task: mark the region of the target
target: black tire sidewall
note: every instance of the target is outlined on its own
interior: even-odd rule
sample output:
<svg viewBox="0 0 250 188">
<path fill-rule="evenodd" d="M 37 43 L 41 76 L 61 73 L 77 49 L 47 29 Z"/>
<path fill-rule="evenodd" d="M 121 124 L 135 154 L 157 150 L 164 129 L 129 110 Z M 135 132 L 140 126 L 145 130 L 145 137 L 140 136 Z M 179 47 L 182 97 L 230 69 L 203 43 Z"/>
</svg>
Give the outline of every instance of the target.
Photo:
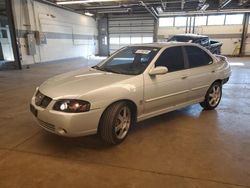
<svg viewBox="0 0 250 188">
<path fill-rule="evenodd" d="M 117 102 L 107 108 L 104 113 L 100 123 L 99 132 L 102 139 L 106 142 L 110 144 L 119 144 L 125 140 L 128 134 L 132 124 L 132 117 L 133 115 L 130 106 L 125 102 Z M 127 106 L 130 111 L 131 116 L 130 125 L 128 130 L 124 138 L 121 139 L 117 138 L 115 131 L 115 123 L 116 119 L 120 112 L 122 108 L 123 108 Z M 107 138 L 107 134 L 109 135 Z M 109 117 L 111 118 L 108 118 Z M 108 132 L 110 133 L 107 133 Z"/>
</svg>

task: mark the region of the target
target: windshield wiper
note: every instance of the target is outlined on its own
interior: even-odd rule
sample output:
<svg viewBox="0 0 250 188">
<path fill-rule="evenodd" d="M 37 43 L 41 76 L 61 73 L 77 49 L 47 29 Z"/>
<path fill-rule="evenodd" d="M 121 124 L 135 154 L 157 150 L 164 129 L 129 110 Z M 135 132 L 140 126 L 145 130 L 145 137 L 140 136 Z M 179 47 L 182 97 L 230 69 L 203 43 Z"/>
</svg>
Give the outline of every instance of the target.
<svg viewBox="0 0 250 188">
<path fill-rule="evenodd" d="M 92 67 L 91 68 L 102 71 L 106 71 L 104 69 L 96 65 Z"/>
<path fill-rule="evenodd" d="M 119 72 L 113 70 L 105 67 L 103 68 L 104 67 L 100 67 L 96 65 L 90 68 L 94 68 L 94 69 L 106 72 L 119 73 Z"/>
<path fill-rule="evenodd" d="M 110 72 L 118 74 L 133 75 L 135 75 L 135 73 L 130 73 L 114 70 L 106 67 L 102 68 L 104 67 L 100 67 L 96 65 L 90 68 L 94 68 L 94 69 L 106 72 Z"/>
<path fill-rule="evenodd" d="M 105 71 L 114 73 L 121 74 L 119 71 L 116 71 L 112 69 L 106 67 L 102 69 Z"/>
</svg>

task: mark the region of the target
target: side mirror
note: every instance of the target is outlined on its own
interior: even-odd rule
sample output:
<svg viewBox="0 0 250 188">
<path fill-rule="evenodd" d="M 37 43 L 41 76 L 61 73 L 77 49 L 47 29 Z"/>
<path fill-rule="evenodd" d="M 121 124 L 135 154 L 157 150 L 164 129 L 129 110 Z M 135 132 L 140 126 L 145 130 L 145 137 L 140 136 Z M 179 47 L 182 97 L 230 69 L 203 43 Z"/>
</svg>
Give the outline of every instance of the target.
<svg viewBox="0 0 250 188">
<path fill-rule="evenodd" d="M 162 75 L 167 73 L 168 72 L 168 68 L 164 66 L 160 66 L 156 67 L 152 69 L 149 71 L 149 75 L 153 76 L 156 75 Z"/>
</svg>

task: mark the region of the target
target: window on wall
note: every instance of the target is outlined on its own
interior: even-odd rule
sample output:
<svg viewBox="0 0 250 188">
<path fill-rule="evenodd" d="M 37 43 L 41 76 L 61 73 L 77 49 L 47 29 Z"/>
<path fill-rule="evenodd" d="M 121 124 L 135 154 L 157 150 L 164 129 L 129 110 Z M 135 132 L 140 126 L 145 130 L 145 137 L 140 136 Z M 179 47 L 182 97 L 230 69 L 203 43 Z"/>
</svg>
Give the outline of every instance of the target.
<svg viewBox="0 0 250 188">
<path fill-rule="evenodd" d="M 142 38 L 140 37 L 131 37 L 131 44 L 138 44 L 142 43 Z"/>
<path fill-rule="evenodd" d="M 233 24 L 242 24 L 243 22 L 243 16 L 245 15 L 241 14 L 233 14 L 231 15 L 226 15 L 226 22 L 224 22 L 228 25 Z"/>
<path fill-rule="evenodd" d="M 142 43 L 152 43 L 153 41 L 153 37 L 143 37 L 142 39 Z"/>
<path fill-rule="evenodd" d="M 110 44 L 119 44 L 119 37 L 110 37 Z"/>
<path fill-rule="evenodd" d="M 122 47 L 132 44 L 136 44 L 151 43 L 153 42 L 153 36 L 148 36 L 146 33 L 146 36 L 140 35 L 142 36 L 133 35 L 133 34 L 130 36 L 123 36 L 111 35 L 109 39 L 110 48 L 110 52 L 112 53 Z"/>
<path fill-rule="evenodd" d="M 207 24 L 207 16 L 196 16 L 195 19 L 195 25 L 198 26 L 202 26 Z"/>
<path fill-rule="evenodd" d="M 130 44 L 130 37 L 120 37 L 120 44 Z"/>
<path fill-rule="evenodd" d="M 169 17 L 167 18 L 159 18 L 159 27 L 168 27 L 173 26 L 174 22 L 174 17 Z"/>
<path fill-rule="evenodd" d="M 175 17 L 175 26 L 179 27 L 178 26 L 180 27 L 181 26 L 186 26 L 187 17 Z"/>
<path fill-rule="evenodd" d="M 214 15 L 208 16 L 208 25 L 224 25 L 225 17 L 224 13 L 223 15 Z"/>
</svg>

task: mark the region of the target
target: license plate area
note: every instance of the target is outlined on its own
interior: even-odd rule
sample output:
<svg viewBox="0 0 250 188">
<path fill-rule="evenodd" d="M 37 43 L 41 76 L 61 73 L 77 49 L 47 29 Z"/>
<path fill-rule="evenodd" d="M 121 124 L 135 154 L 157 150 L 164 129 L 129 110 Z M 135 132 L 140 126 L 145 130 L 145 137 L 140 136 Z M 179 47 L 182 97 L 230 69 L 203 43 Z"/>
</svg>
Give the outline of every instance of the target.
<svg viewBox="0 0 250 188">
<path fill-rule="evenodd" d="M 38 112 L 32 104 L 30 104 L 30 110 L 32 114 L 36 117 L 37 117 Z"/>
</svg>

